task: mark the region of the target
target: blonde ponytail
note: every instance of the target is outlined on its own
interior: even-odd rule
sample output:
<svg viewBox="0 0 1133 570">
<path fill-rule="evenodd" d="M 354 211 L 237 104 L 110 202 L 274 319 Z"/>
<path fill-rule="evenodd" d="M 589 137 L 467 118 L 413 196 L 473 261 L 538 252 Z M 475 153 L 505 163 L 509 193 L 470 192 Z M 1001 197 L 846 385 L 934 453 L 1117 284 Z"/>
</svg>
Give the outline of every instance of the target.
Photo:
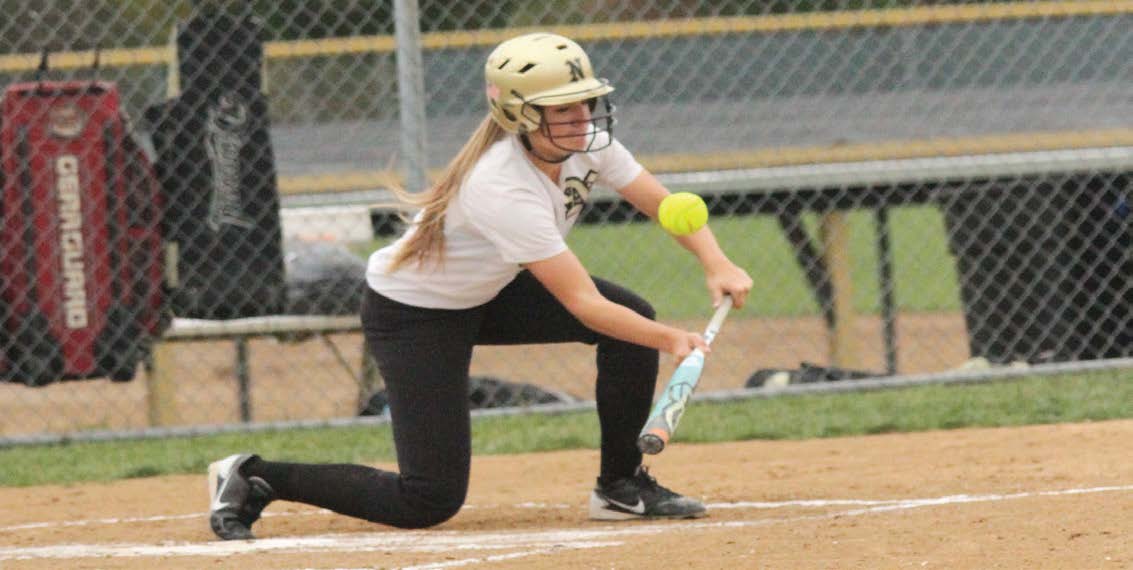
<svg viewBox="0 0 1133 570">
<path fill-rule="evenodd" d="M 415 222 L 414 232 L 402 245 L 387 269 L 391 273 L 409 262 L 422 266 L 431 261 L 440 263 L 444 244 L 444 216 L 450 201 L 457 193 L 464 180 L 480 158 L 494 143 L 503 138 L 506 133 L 489 115 L 483 120 L 458 153 L 445 168 L 438 182 L 428 190 L 419 194 L 412 194 L 396 187 L 392 190 L 403 203 L 422 209 L 419 220 Z"/>
</svg>

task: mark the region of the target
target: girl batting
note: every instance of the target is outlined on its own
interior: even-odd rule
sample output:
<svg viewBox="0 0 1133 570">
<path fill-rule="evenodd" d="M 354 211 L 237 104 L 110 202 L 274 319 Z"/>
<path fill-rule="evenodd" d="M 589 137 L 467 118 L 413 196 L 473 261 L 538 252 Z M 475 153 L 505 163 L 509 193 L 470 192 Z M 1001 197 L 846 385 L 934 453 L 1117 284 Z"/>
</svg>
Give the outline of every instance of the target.
<svg viewBox="0 0 1133 570">
<path fill-rule="evenodd" d="M 377 362 L 387 388 L 399 473 L 360 465 L 298 464 L 268 461 L 252 454 L 233 455 L 210 465 L 211 527 L 221 539 L 252 539 L 251 527 L 270 500 L 303 502 L 357 518 L 403 528 L 430 527 L 457 514 L 466 497 L 471 459 L 469 368 L 475 345 L 581 342 L 597 347 L 596 398 L 601 434 L 599 475 L 589 501 L 589 517 L 600 520 L 700 517 L 707 513 L 702 503 L 661 486 L 644 468 L 635 440 L 648 415 L 658 373 L 659 350 L 681 359 L 697 347 L 708 350 L 701 335 L 657 323 L 650 303 L 617 284 L 590 275 L 564 241 L 596 183 L 611 188 L 651 218 L 668 192 L 613 136 L 612 85 L 594 76 L 588 56 L 577 43 L 558 35 L 537 32 L 503 42 L 490 54 L 484 68 L 489 113 L 432 188 L 418 195 L 402 196 L 420 208 L 409 228 L 397 241 L 371 255 L 366 277 L 368 288 L 361 315 L 368 348 Z M 700 261 L 714 305 L 727 293 L 741 307 L 753 283 L 749 275 L 726 257 L 708 227 L 676 239 Z"/>
</svg>

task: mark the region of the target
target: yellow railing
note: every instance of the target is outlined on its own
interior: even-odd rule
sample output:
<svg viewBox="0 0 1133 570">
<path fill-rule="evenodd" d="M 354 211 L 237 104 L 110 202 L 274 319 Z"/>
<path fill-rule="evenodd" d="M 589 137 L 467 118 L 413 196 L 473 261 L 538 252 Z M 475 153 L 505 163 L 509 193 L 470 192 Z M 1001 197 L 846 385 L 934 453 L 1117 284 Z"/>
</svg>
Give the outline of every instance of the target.
<svg viewBox="0 0 1133 570">
<path fill-rule="evenodd" d="M 987 4 L 928 6 L 898 9 L 808 13 L 627 22 L 616 22 L 535 27 L 436 32 L 421 34 L 423 49 L 459 48 L 494 45 L 507 38 L 532 30 L 551 31 L 584 41 L 807 30 L 827 30 L 866 27 L 897 27 L 933 24 L 1040 18 L 1059 18 L 1133 13 L 1133 0 L 1082 0 L 1065 1 L 1008 2 Z M 393 52 L 396 48 L 395 37 L 388 35 L 266 42 L 265 55 L 270 59 L 325 56 L 362 53 Z M 113 67 L 167 64 L 172 58 L 171 47 L 162 46 L 102 50 L 99 63 L 105 67 Z M 89 67 L 94 59 L 94 51 L 87 50 L 51 53 L 51 67 L 59 69 Z M 39 54 L 0 54 L 0 72 L 31 71 L 39 64 Z"/>
</svg>

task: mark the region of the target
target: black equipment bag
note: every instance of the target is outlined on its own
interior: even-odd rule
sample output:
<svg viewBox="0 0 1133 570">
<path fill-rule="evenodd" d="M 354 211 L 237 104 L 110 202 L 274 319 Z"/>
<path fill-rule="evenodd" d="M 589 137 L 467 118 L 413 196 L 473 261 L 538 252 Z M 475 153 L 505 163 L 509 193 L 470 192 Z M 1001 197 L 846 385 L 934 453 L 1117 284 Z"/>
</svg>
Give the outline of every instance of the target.
<svg viewBox="0 0 1133 570">
<path fill-rule="evenodd" d="M 176 41 L 182 93 L 176 98 L 146 110 L 158 159 L 155 166 L 169 205 L 164 229 L 178 247 L 178 281 L 173 300 L 174 313 L 184 317 L 223 319 L 282 313 L 286 295 L 276 168 L 269 132 L 268 101 L 259 87 L 263 60 L 260 22 L 251 16 L 205 13 L 178 26 Z"/>
<path fill-rule="evenodd" d="M 106 377 L 119 381 L 131 380 L 150 343 L 169 325 L 164 284 L 164 245 L 160 231 L 162 198 L 148 159 L 131 134 L 121 110 L 116 85 L 98 81 L 37 82 L 14 84 L 5 89 L 0 143 L 3 176 L 0 188 L 0 311 L 0 376 L 36 387 L 62 379 Z"/>
</svg>

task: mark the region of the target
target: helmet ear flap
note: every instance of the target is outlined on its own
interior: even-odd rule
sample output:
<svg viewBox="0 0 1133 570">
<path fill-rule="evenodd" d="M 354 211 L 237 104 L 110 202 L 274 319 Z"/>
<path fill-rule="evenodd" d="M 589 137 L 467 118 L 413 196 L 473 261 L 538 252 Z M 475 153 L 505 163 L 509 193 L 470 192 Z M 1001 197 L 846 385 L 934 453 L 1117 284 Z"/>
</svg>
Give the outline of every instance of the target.
<svg viewBox="0 0 1133 570">
<path fill-rule="evenodd" d="M 514 122 L 518 120 L 516 116 L 512 112 L 506 108 L 497 104 L 495 101 L 491 101 L 492 106 L 496 108 L 505 116 L 507 120 Z"/>
<path fill-rule="evenodd" d="M 513 106 L 499 102 L 495 99 L 490 97 L 489 102 L 491 113 L 498 123 L 507 130 L 512 131 L 525 131 L 524 120 L 513 110 Z"/>
</svg>

